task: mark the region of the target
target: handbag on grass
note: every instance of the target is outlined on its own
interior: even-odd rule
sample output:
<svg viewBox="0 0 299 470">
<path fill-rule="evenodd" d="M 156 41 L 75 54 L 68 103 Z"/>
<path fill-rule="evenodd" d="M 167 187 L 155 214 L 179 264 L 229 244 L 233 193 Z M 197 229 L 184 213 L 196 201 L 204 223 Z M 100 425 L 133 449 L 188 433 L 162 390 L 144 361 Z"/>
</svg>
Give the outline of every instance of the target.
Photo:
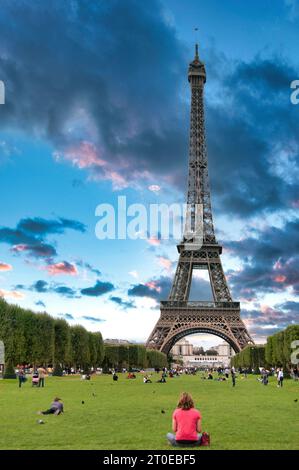
<svg viewBox="0 0 299 470">
<path fill-rule="evenodd" d="M 201 439 L 200 446 L 210 446 L 210 435 L 208 433 L 204 432 L 203 431 Z"/>
</svg>

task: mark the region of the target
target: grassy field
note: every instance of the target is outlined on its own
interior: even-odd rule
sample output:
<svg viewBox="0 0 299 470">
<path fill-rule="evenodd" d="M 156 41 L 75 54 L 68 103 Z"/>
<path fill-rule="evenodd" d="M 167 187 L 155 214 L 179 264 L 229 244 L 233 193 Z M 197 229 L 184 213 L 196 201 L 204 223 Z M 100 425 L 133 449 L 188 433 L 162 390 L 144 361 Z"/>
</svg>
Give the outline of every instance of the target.
<svg viewBox="0 0 299 470">
<path fill-rule="evenodd" d="M 119 382 L 113 382 L 111 376 L 102 376 L 94 378 L 90 381 L 81 381 L 79 377 L 47 378 L 45 389 L 32 388 L 29 380 L 20 390 L 16 380 L 0 380 L 0 449 L 145 449 L 150 450 L 170 449 L 164 436 L 171 429 L 171 415 L 181 391 L 190 391 L 203 417 L 203 429 L 211 434 L 211 449 L 299 449 L 299 399 L 299 383 L 286 379 L 283 389 L 277 389 L 275 379 L 271 378 L 268 386 L 263 386 L 253 377 L 246 379 L 238 378 L 236 387 L 232 388 L 231 382 L 221 382 L 201 380 L 200 376 L 184 376 L 167 380 L 166 384 L 143 384 L 140 374 L 135 380 L 128 380 L 125 375 L 120 375 Z M 61 416 L 45 416 L 43 425 L 37 424 L 37 411 L 47 408 L 55 395 L 63 399 L 65 406 L 65 413 Z"/>
</svg>

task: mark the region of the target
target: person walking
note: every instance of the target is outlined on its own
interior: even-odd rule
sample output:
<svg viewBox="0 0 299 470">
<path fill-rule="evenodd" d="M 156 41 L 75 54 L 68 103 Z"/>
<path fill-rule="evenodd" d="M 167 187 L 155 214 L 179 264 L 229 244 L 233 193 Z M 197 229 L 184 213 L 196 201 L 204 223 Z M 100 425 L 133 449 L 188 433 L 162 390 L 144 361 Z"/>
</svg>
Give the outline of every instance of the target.
<svg viewBox="0 0 299 470">
<path fill-rule="evenodd" d="M 234 388 L 236 384 L 236 373 L 234 365 L 231 369 L 232 385 Z"/>
<path fill-rule="evenodd" d="M 46 371 L 43 367 L 40 367 L 37 369 L 39 381 L 38 383 L 38 387 L 44 387 L 45 383 L 45 379 Z"/>
<path fill-rule="evenodd" d="M 17 374 L 19 386 L 19 388 L 21 388 L 23 383 L 25 382 L 26 378 L 25 372 L 23 368 L 24 367 L 20 367 L 18 370 Z"/>
<path fill-rule="evenodd" d="M 283 388 L 281 387 L 283 387 L 283 383 L 284 375 L 283 370 L 281 367 L 278 371 L 277 376 L 277 387 Z"/>
</svg>

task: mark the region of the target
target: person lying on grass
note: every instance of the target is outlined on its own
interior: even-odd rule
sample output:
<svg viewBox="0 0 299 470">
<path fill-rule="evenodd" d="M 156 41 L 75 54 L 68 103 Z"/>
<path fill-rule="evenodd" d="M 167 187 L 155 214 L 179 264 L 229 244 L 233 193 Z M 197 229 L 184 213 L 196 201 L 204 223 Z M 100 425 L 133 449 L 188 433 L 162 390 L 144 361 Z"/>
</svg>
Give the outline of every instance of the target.
<svg viewBox="0 0 299 470">
<path fill-rule="evenodd" d="M 39 411 L 38 414 L 46 415 L 48 414 L 52 414 L 57 415 L 62 414 L 64 410 L 63 405 L 63 403 L 60 398 L 56 397 L 55 397 L 48 410 L 44 411 Z"/>
<path fill-rule="evenodd" d="M 172 429 L 175 434 L 171 433 L 167 433 L 167 438 L 171 445 L 175 446 L 180 445 L 186 445 L 190 444 L 195 445 L 200 445 L 202 435 L 201 416 L 200 412 L 194 408 L 194 402 L 191 395 L 187 392 L 183 392 L 180 397 L 177 408 L 173 413 L 172 420 Z"/>
</svg>

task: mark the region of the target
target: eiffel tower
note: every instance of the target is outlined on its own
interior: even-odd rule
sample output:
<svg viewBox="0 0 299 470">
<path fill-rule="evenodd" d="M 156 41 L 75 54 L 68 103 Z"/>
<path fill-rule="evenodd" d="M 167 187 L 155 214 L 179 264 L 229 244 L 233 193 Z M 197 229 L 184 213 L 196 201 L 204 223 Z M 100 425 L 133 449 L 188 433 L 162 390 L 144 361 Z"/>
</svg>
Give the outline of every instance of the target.
<svg viewBox="0 0 299 470">
<path fill-rule="evenodd" d="M 167 301 L 161 301 L 160 305 L 161 315 L 147 342 L 147 348 L 156 349 L 168 354 L 174 344 L 183 337 L 195 333 L 205 333 L 217 335 L 229 343 L 235 352 L 240 352 L 247 344 L 254 344 L 240 316 L 240 303 L 233 301 L 224 274 L 220 257 L 223 248 L 217 243 L 214 230 L 209 187 L 207 154 L 206 147 L 204 109 L 204 87 L 206 80 L 206 73 L 204 63 L 199 59 L 198 48 L 196 43 L 194 60 L 189 64 L 188 79 L 191 89 L 191 105 L 189 159 L 189 168 L 187 202 L 186 227 L 182 241 L 177 247 L 179 254 L 179 259 L 171 291 Z M 209 277 L 214 301 L 189 301 L 193 269 L 208 269 Z M 202 243 L 197 243 L 199 235 Z"/>
</svg>

